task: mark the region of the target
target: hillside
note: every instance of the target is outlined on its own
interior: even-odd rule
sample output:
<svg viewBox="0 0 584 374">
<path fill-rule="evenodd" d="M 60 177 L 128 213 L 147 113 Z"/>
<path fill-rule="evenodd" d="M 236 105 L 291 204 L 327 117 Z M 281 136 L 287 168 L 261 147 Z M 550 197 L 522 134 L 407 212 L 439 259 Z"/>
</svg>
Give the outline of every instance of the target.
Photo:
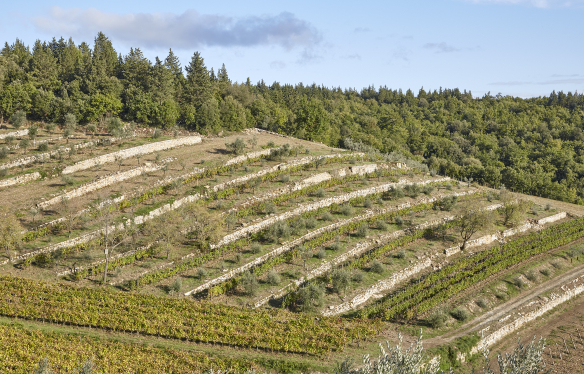
<svg viewBox="0 0 584 374">
<path fill-rule="evenodd" d="M 396 342 L 399 331 L 412 342 L 422 327 L 430 355 L 440 354 L 441 366 L 461 365 L 460 358 L 480 346 L 481 335 L 492 348 L 521 326 L 578 295 L 583 290 L 584 260 L 582 207 L 456 180 L 431 172 L 421 163 L 398 156 L 345 150 L 254 129 L 220 136 L 204 136 L 194 133 L 154 133 L 147 129 L 135 129 L 126 137 L 77 133 L 64 140 L 42 130 L 35 141 L 47 140 L 54 152 L 45 158 L 42 151 L 12 152 L 4 162 L 10 173 L 1 180 L 3 251 L 0 260 L 0 325 L 5 349 L 0 352 L 1 372 L 29 372 L 45 355 L 57 373 L 67 372 L 91 357 L 102 373 L 128 370 L 199 372 L 211 367 L 242 371 L 250 367 L 286 372 L 329 371 L 347 355 L 359 360 L 362 354 L 376 354 L 376 343 L 385 340 Z"/>
</svg>

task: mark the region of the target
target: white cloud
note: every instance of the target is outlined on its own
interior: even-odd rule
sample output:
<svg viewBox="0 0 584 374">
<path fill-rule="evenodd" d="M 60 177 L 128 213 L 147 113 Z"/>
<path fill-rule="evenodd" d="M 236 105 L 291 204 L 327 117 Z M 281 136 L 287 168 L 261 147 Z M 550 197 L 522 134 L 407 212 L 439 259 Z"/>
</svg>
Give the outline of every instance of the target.
<svg viewBox="0 0 584 374">
<path fill-rule="evenodd" d="M 85 9 L 75 8 L 66 9 L 54 7 L 45 15 L 33 18 L 32 22 L 39 30 L 56 35 L 70 36 L 86 38 L 95 36 L 99 30 L 115 40 L 131 45 L 150 48 L 169 47 L 189 49 L 204 46 L 242 46 L 277 45 L 290 49 L 298 46 L 307 47 L 320 43 L 321 38 L 319 32 L 309 23 L 288 12 L 267 16 L 253 16 L 237 18 L 214 14 L 201 14 L 193 10 L 188 10 L 181 14 L 167 13 L 131 13 L 127 14 L 107 13 L 94 8 Z"/>
<path fill-rule="evenodd" d="M 463 1 L 475 3 L 498 4 L 526 5 L 535 7 L 540 8 L 563 7 L 580 7 L 584 6 L 584 0 L 465 0 Z"/>
<path fill-rule="evenodd" d="M 460 51 L 460 49 L 448 44 L 444 42 L 440 42 L 442 43 L 426 43 L 423 48 L 435 50 L 438 53 L 445 53 L 456 52 Z"/>
</svg>

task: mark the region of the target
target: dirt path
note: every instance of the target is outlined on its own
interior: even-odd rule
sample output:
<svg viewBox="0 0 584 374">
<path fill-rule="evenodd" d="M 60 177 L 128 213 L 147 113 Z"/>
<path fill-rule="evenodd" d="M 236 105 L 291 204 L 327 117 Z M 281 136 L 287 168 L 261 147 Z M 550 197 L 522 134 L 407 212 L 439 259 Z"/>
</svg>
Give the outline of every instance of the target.
<svg viewBox="0 0 584 374">
<path fill-rule="evenodd" d="M 550 290 L 560 286 L 571 279 L 584 274 L 584 264 L 576 267 L 570 270 L 558 277 L 547 282 L 545 282 L 533 288 L 523 295 L 506 303 L 500 305 L 488 312 L 463 325 L 456 330 L 442 336 L 424 340 L 424 344 L 427 348 L 451 342 L 455 339 L 486 327 L 490 323 L 499 319 L 509 314 L 514 309 L 520 306 L 535 297 Z"/>
</svg>

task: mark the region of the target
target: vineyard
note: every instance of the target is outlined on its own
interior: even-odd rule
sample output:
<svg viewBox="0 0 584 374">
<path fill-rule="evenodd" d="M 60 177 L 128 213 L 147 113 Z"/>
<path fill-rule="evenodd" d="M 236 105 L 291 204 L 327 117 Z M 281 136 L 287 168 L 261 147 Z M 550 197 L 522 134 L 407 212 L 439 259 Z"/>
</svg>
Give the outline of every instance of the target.
<svg viewBox="0 0 584 374">
<path fill-rule="evenodd" d="M 186 133 L 153 133 L 136 128 L 133 138 L 76 134 L 68 140 L 39 136 L 60 151 L 35 151 L 25 159 L 14 150 L 3 161 L 5 170 L 0 190 L 2 225 L 0 268 L 0 372 L 31 372 L 41 359 L 48 357 L 55 373 L 68 373 L 90 358 L 102 372 L 139 371 L 148 366 L 148 372 L 204 372 L 212 369 L 241 373 L 250 368 L 279 372 L 331 371 L 346 355 L 360 360 L 361 355 L 375 352 L 376 341 L 395 340 L 397 330 L 408 334 L 422 327 L 435 339 L 458 333 L 462 325 L 487 318 L 491 309 L 503 307 L 529 291 L 529 286 L 562 280 L 565 274 L 575 274 L 584 258 L 579 242 L 584 235 L 584 211 L 577 207 L 438 175 L 420 162 L 402 156 L 331 148 L 320 144 L 253 130 L 221 137 Z"/>
</svg>

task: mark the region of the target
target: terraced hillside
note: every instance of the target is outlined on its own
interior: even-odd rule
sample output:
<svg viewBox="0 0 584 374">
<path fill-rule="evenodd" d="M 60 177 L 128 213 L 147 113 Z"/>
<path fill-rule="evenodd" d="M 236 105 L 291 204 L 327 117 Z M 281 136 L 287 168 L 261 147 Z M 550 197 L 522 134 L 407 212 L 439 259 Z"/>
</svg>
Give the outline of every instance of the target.
<svg viewBox="0 0 584 374">
<path fill-rule="evenodd" d="M 376 341 L 395 340 L 398 331 L 411 340 L 422 326 L 432 351 L 444 367 L 462 365 L 479 352 L 479 344 L 494 345 L 528 320 L 508 327 L 504 315 L 565 284 L 564 295 L 552 298 L 529 316 L 536 318 L 581 293 L 579 278 L 582 274 L 584 223 L 580 207 L 458 181 L 428 171 L 423 164 L 400 157 L 344 150 L 255 130 L 221 137 L 203 137 L 195 133 L 156 134 L 140 130 L 127 138 L 78 134 L 68 139 L 52 139 L 45 133 L 50 151 L 35 150 L 25 157 L 14 149 L 1 168 L 8 170 L 0 181 L 3 250 L 0 262 L 0 327 L 4 348 L 0 353 L 0 372 L 28 372 L 46 355 L 56 372 L 64 373 L 91 357 L 103 372 L 118 372 L 132 366 L 137 356 L 153 372 L 205 371 L 212 366 L 237 372 L 252 368 L 288 372 L 329 371 L 347 355 L 355 357 L 375 352 Z M 71 354 L 56 354 L 66 346 Z M 27 350 L 18 345 L 28 341 Z"/>
</svg>

